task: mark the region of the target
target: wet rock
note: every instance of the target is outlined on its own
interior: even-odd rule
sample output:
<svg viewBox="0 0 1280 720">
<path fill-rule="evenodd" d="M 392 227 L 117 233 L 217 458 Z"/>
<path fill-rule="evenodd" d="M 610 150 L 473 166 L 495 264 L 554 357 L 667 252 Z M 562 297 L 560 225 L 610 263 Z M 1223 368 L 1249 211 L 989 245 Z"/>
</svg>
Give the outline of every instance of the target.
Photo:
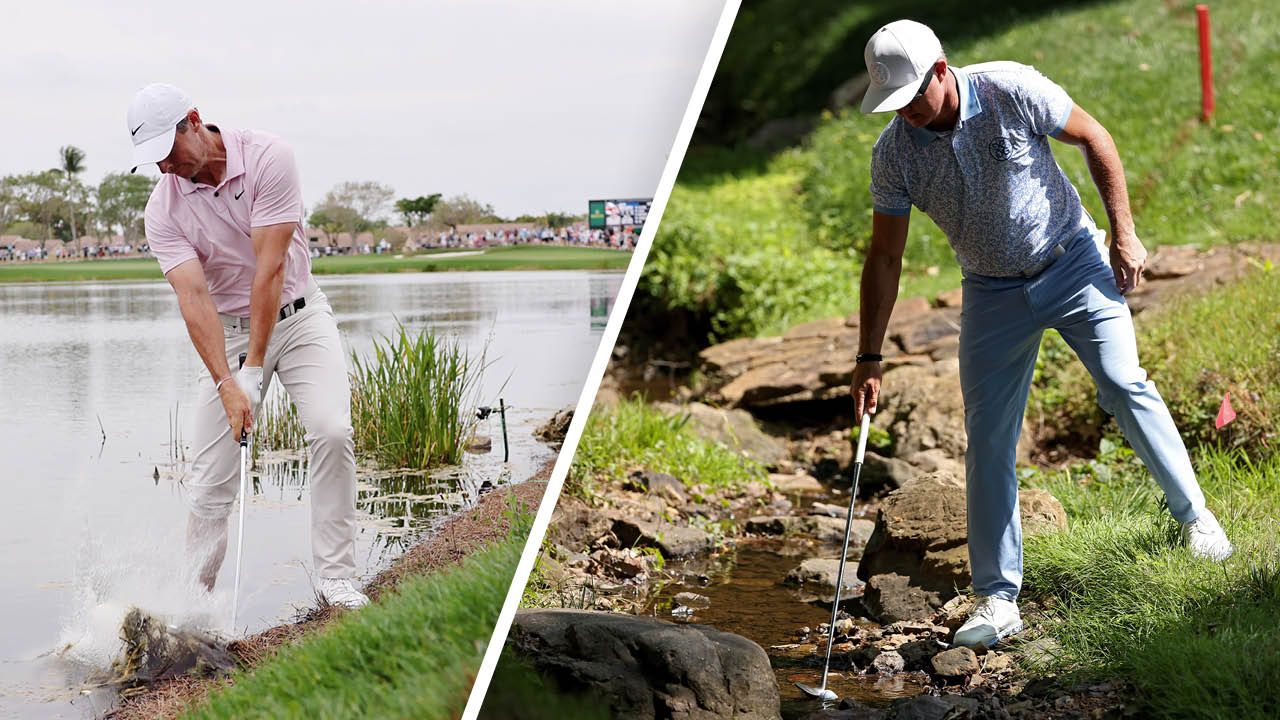
<svg viewBox="0 0 1280 720">
<path fill-rule="evenodd" d="M 866 582 L 865 602 L 872 614 L 883 622 L 928 618 L 956 594 L 955 589 L 970 585 L 968 561 L 965 489 L 960 479 L 950 473 L 940 472 L 923 476 L 887 495 L 878 514 L 875 528 L 864 550 L 858 569 L 858 577 Z M 1061 504 L 1044 490 L 1032 489 L 1020 491 L 1024 535 L 1050 528 L 1066 528 L 1066 516 Z"/>
<path fill-rule="evenodd" d="M 473 436 L 465 447 L 465 451 L 472 454 L 486 454 L 492 450 L 492 439 L 485 436 Z"/>
<path fill-rule="evenodd" d="M 976 655 L 973 650 L 967 647 L 956 647 L 937 654 L 932 658 L 931 663 L 934 674 L 946 678 L 959 678 L 977 673 L 980 669 Z"/>
<path fill-rule="evenodd" d="M 556 447 L 560 446 L 565 438 L 574 413 L 574 408 L 568 407 L 559 411 L 550 419 L 534 431 L 534 435 L 543 441 Z"/>
<path fill-rule="evenodd" d="M 824 708 L 816 709 L 806 715 L 801 716 L 801 720 L 888 720 L 888 711 L 884 709 L 873 708 L 865 706 L 851 699 L 846 698 L 841 700 L 838 706 L 834 708 Z"/>
<path fill-rule="evenodd" d="M 767 468 L 777 467 L 789 458 L 784 444 L 762 431 L 753 416 L 747 411 L 740 409 L 720 409 L 696 402 L 683 406 L 659 404 L 654 407 L 674 415 L 688 414 L 689 422 L 688 427 L 700 436 L 737 451 Z"/>
<path fill-rule="evenodd" d="M 826 490 L 818 480 L 804 472 L 790 474 L 771 473 L 768 478 L 777 491 L 786 494 L 820 494 Z"/>
<path fill-rule="evenodd" d="M 510 647 L 564 692 L 593 692 L 607 704 L 612 717 L 661 717 L 688 720 L 715 717 L 731 717 L 746 720 L 774 720 L 779 717 L 779 693 L 766 651 L 746 638 L 699 625 L 677 624 L 650 618 L 575 610 L 519 610 L 512 628 Z"/>
<path fill-rule="evenodd" d="M 803 593 L 828 604 L 834 601 L 834 594 L 839 566 L 839 558 L 834 559 L 809 559 L 804 561 L 797 567 L 788 572 L 783 581 L 785 585 L 799 587 Z M 852 561 L 847 561 L 842 585 L 841 596 L 842 601 L 862 595 L 863 583 L 854 577 Z"/>
<path fill-rule="evenodd" d="M 220 642 L 195 630 L 170 626 L 161 619 L 133 607 L 124 618 L 120 632 L 120 638 L 123 644 L 120 654 L 112 663 L 112 684 L 129 687 L 143 685 L 183 675 L 212 676 L 226 676 L 238 665 Z"/>
<path fill-rule="evenodd" d="M 915 697 L 895 701 L 891 706 L 886 720 L 978 720 L 982 703 L 974 698 L 951 695 L 934 696 L 930 695 L 921 695 Z"/>
<path fill-rule="evenodd" d="M 827 543 L 843 543 L 846 518 L 821 515 L 791 516 L 758 516 L 749 518 L 745 526 L 746 532 L 753 534 L 798 536 L 808 537 Z M 874 522 L 866 519 L 855 518 L 850 529 L 850 548 L 860 548 L 865 545 L 874 527 Z"/>
<path fill-rule="evenodd" d="M 906 664 L 904 659 L 898 652 L 889 650 L 882 652 L 874 658 L 871 664 L 871 669 L 880 674 L 887 675 L 893 675 L 905 670 Z"/>
<path fill-rule="evenodd" d="M 618 517 L 613 519 L 612 531 L 623 547 L 655 547 L 667 558 L 687 557 L 711 549 L 713 545 L 711 535 L 696 528 L 666 523 L 655 523 Z"/>
<path fill-rule="evenodd" d="M 710 607 L 712 601 L 709 597 L 695 593 L 689 592 L 682 592 L 675 595 L 673 599 L 681 605 L 696 609 L 704 609 Z"/>
<path fill-rule="evenodd" d="M 914 671 L 926 669 L 930 660 L 942 649 L 935 640 L 916 640 L 904 644 L 898 647 L 897 652 L 903 657 L 906 669 Z"/>
</svg>

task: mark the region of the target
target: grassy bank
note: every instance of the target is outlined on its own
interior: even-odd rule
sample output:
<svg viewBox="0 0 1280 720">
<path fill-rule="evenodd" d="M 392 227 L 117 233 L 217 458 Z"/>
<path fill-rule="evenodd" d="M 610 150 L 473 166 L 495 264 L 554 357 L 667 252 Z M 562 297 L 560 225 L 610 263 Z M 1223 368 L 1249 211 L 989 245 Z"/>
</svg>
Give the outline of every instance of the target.
<svg viewBox="0 0 1280 720">
<path fill-rule="evenodd" d="M 1279 181 L 1280 106 L 1273 102 L 1267 70 L 1280 60 L 1280 46 L 1270 40 L 1280 31 L 1280 19 L 1260 0 L 1214 5 L 1215 69 L 1219 92 L 1214 123 L 1199 124 L 1194 3 L 1189 0 L 1120 2 L 1079 4 L 1048 13 L 1032 6 L 1005 9 L 996 23 L 971 8 L 939 7 L 893 10 L 937 25 L 952 63 L 960 65 L 1005 58 L 1033 65 L 1056 81 L 1112 132 L 1124 160 L 1139 234 L 1149 246 L 1186 243 L 1206 245 L 1271 238 L 1280 215 L 1267 190 Z M 663 219 L 633 306 L 640 312 L 686 314 L 714 339 L 770 333 L 808 319 L 851 312 L 857 307 L 857 274 L 870 227 L 869 150 L 889 116 L 867 116 L 855 111 L 824 115 L 803 144 L 772 154 L 710 146 L 691 148 Z M 959 282 L 944 235 L 920 212 L 913 213 L 902 293 L 928 295 Z M 1096 219 L 1106 215 L 1078 151 L 1054 142 L 1054 153 Z M 769 58 L 799 57 L 792 38 L 775 35 L 787 28 L 759 9 L 739 19 L 762 24 L 743 28 L 775 51 Z M 866 12 L 847 8 L 831 31 L 866 26 Z M 859 71 L 861 42 L 841 59 L 849 76 Z M 816 46 L 832 51 L 849 43 L 827 37 Z M 956 19 L 962 16 L 984 18 L 978 25 Z M 808 66 L 793 77 L 816 77 Z"/>
<path fill-rule="evenodd" d="M 1183 436 L 1193 445 L 1219 445 L 1244 448 L 1255 458 L 1274 452 L 1280 418 L 1280 310 L 1274 300 L 1280 296 L 1280 270 L 1258 270 L 1231 284 L 1205 294 L 1179 297 L 1139 318 L 1139 358 L 1166 401 Z M 1047 334 L 1032 399 L 1032 412 L 1043 413 L 1049 426 L 1064 438 L 1107 434 L 1119 439 L 1119 428 L 1097 407 L 1093 380 L 1056 333 Z M 1228 391 L 1239 418 L 1219 432 L 1214 427 L 1214 419 L 1224 396 Z"/>
<path fill-rule="evenodd" d="M 318 718 L 387 717 L 443 718 L 456 716 L 464 704 L 484 651 L 484 639 L 490 635 L 526 535 L 517 532 L 500 544 L 466 559 L 459 568 L 432 576 L 410 579 L 376 605 L 345 616 L 325 633 L 300 646 L 284 649 L 273 659 L 236 679 L 234 686 L 212 696 L 207 704 L 185 716 L 192 719 L 305 717 Z"/>
<path fill-rule="evenodd" d="M 313 273 L 319 275 L 406 272 L 531 270 L 620 270 L 626 268 L 632 256 L 630 252 L 605 249 L 550 246 L 513 246 L 492 248 L 471 254 L 460 251 L 431 252 L 401 257 L 382 255 L 329 256 L 313 259 Z M 7 263 L 0 265 L 0 282 L 64 282 L 87 281 L 150 280 L 164 279 L 157 262 L 149 257 L 107 260 L 28 263 Z"/>
<path fill-rule="evenodd" d="M 1059 472 L 1024 471 L 1024 484 L 1046 488 L 1062 501 L 1070 518 L 1067 532 L 1028 538 L 1024 596 L 1050 605 L 1048 631 L 1063 648 L 1050 668 L 1084 676 L 1124 680 L 1137 689 L 1145 716 L 1169 718 L 1270 718 L 1280 715 L 1280 636 L 1275 619 L 1280 610 L 1280 549 L 1275 542 L 1280 514 L 1280 454 L 1275 453 L 1275 422 L 1280 394 L 1280 363 L 1276 338 L 1280 315 L 1273 301 L 1280 291 L 1280 273 L 1260 270 L 1236 283 L 1197 297 L 1183 297 L 1143 318 L 1139 331 L 1140 356 L 1169 405 L 1189 447 L 1205 497 L 1236 546 L 1236 554 L 1223 565 L 1193 559 L 1181 545 L 1178 527 L 1163 506 L 1163 495 L 1147 471 L 1096 408 L 1092 381 L 1058 340 L 1047 343 L 1035 397 L 1064 435 L 1099 427 L 1104 435 L 1097 459 Z M 1230 390 L 1240 417 L 1222 430 L 1214 430 L 1213 419 L 1224 392 Z"/>
<path fill-rule="evenodd" d="M 460 715 L 546 483 L 533 481 L 495 491 L 482 499 L 479 505 L 449 520 L 437 534 L 416 546 L 378 575 L 365 587 L 375 604 L 354 613 L 320 608 L 297 624 L 277 627 L 236 643 L 229 648 L 245 668 L 226 680 L 183 677 L 165 681 L 125 700 L 112 716 L 126 720 L 177 717 L 197 718 L 246 717 L 390 717 L 445 718 Z M 533 480 L 545 480 L 551 468 L 548 463 Z"/>
<path fill-rule="evenodd" d="M 588 419 L 565 484 L 565 492 L 591 502 L 599 500 L 599 484 L 621 479 L 636 468 L 670 474 L 690 486 L 701 484 L 713 488 L 722 488 L 766 478 L 763 467 L 738 453 L 698 436 L 688 425 L 688 415 L 670 415 L 648 405 L 639 399 L 628 399 L 609 407 L 595 407 Z"/>
<path fill-rule="evenodd" d="M 1137 689 L 1147 718 L 1273 718 L 1280 714 L 1280 638 L 1275 619 L 1280 612 L 1280 550 L 1275 543 L 1280 502 L 1280 457 L 1251 462 L 1243 452 L 1207 448 L 1196 454 L 1196 466 L 1209 504 L 1236 545 L 1236 554 L 1224 564 L 1195 560 L 1180 544 L 1177 525 L 1162 507 L 1160 493 L 1148 474 L 1121 454 L 1109 461 L 1103 474 L 1097 465 L 1063 472 L 1032 482 L 1051 490 L 1069 509 L 1070 531 L 1027 539 L 1026 573 L 1023 597 L 1051 603 L 1049 632 L 1062 646 L 1050 668 L 1089 677 L 1125 680 Z"/>
</svg>

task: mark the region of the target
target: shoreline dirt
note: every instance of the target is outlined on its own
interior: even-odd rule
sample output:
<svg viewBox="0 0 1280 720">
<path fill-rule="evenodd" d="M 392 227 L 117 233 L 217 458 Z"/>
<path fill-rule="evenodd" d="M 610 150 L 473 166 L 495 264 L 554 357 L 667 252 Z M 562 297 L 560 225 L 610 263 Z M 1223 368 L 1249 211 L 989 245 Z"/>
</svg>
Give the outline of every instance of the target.
<svg viewBox="0 0 1280 720">
<path fill-rule="evenodd" d="M 368 582 L 364 590 L 375 603 L 382 594 L 393 589 L 407 577 L 423 575 L 456 565 L 473 552 L 506 536 L 511 528 L 507 510 L 509 497 L 535 512 L 543 496 L 555 458 L 551 458 L 527 481 L 498 488 L 484 495 L 478 504 L 451 518 L 434 534 L 413 547 Z M 227 678 L 178 677 L 132 692 L 122 692 L 119 705 L 103 717 L 115 720 L 140 720 L 144 718 L 172 718 L 193 707 L 215 689 L 234 684 Z M 322 630 L 345 611 L 326 606 L 311 609 L 294 621 L 231 643 L 227 649 L 243 668 L 250 668 L 271 657 L 282 647 L 304 639 Z"/>
</svg>

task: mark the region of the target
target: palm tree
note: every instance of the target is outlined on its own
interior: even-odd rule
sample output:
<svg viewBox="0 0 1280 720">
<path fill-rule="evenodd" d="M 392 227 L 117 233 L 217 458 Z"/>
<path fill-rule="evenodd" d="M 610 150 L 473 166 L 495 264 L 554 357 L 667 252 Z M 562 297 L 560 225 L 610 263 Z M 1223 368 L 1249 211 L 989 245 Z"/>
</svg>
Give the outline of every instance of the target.
<svg viewBox="0 0 1280 720">
<path fill-rule="evenodd" d="M 60 170 L 65 174 L 67 182 L 67 205 L 73 238 L 75 242 L 77 257 L 80 253 L 80 241 L 75 218 L 75 204 L 72 193 L 77 182 L 76 176 L 85 170 L 84 162 L 85 154 L 82 150 L 72 145 L 60 147 Z"/>
</svg>

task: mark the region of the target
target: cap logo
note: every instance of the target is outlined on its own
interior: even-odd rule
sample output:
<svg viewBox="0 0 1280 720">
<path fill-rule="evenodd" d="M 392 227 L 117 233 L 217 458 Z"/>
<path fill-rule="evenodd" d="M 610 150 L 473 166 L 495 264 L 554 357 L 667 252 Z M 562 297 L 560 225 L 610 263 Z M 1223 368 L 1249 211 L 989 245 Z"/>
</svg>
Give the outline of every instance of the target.
<svg viewBox="0 0 1280 720">
<path fill-rule="evenodd" d="M 878 86 L 884 86 L 889 82 L 890 76 L 890 71 L 887 65 L 881 62 L 876 62 L 870 66 L 869 71 L 870 77 L 873 83 Z"/>
<path fill-rule="evenodd" d="M 131 135 L 136 136 L 136 134 L 145 124 L 145 122 L 141 124 L 136 128 L 131 131 Z"/>
</svg>

